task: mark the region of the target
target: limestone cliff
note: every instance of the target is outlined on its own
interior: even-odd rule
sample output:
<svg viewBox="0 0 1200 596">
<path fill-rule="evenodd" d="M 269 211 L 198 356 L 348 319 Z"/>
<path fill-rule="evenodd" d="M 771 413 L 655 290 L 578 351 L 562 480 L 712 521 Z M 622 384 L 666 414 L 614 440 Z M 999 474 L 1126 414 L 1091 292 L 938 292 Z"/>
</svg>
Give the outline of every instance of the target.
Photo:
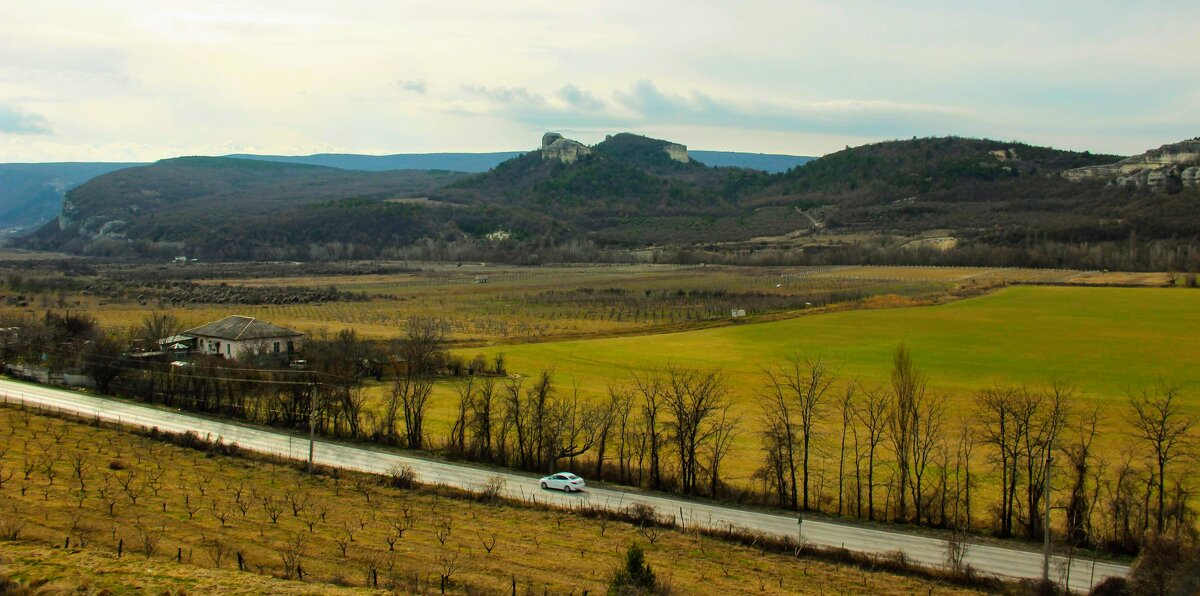
<svg viewBox="0 0 1200 596">
<path fill-rule="evenodd" d="M 1069 181 L 1106 180 L 1110 186 L 1148 188 L 1154 190 L 1169 190 L 1181 188 L 1200 189 L 1200 137 L 1189 140 L 1163 146 L 1112 164 L 1085 167 L 1068 170 L 1061 174 Z"/>
<path fill-rule="evenodd" d="M 672 160 L 683 163 L 688 163 L 690 160 L 686 146 L 672 143 L 663 147 L 663 150 Z"/>
<path fill-rule="evenodd" d="M 592 154 L 591 149 L 579 142 L 565 138 L 559 133 L 548 132 L 543 135 L 541 148 L 542 160 L 557 160 L 568 165 L 576 162 L 581 158 Z"/>
</svg>

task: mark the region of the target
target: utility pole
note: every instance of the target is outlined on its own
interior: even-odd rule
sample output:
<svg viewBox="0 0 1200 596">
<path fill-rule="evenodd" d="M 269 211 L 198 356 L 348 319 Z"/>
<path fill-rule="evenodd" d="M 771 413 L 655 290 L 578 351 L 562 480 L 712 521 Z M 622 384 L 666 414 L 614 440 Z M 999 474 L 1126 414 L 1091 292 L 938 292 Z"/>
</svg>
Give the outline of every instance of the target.
<svg viewBox="0 0 1200 596">
<path fill-rule="evenodd" d="M 1047 447 L 1046 468 L 1044 474 L 1044 497 L 1045 505 L 1043 535 L 1044 535 L 1043 554 L 1043 583 L 1049 583 L 1050 555 L 1050 477 L 1052 461 L 1052 457 Z"/>
<path fill-rule="evenodd" d="M 315 420 L 316 400 L 315 385 L 310 382 L 309 387 L 310 410 L 309 415 L 309 437 L 310 441 L 308 455 L 308 473 L 311 477 L 313 473 L 314 463 L 315 437 Z"/>
<path fill-rule="evenodd" d="M 798 512 L 797 520 L 798 532 L 798 547 L 802 547 L 804 542 L 803 534 L 802 529 L 803 518 L 802 513 Z"/>
</svg>

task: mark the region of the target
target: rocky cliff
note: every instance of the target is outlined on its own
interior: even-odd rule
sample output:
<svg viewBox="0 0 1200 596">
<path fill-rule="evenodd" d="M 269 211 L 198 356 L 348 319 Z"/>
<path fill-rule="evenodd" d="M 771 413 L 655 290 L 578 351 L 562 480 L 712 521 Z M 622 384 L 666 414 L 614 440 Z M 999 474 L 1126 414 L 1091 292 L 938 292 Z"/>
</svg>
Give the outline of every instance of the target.
<svg viewBox="0 0 1200 596">
<path fill-rule="evenodd" d="M 568 165 L 576 162 L 581 158 L 592 154 L 592 150 L 585 145 L 576 141 L 564 138 L 561 134 L 548 132 L 543 135 L 541 148 L 542 160 L 557 160 Z"/>
<path fill-rule="evenodd" d="M 1063 171 L 1062 176 L 1070 181 L 1103 180 L 1112 186 L 1146 188 L 1154 190 L 1175 190 L 1181 188 L 1200 188 L 1200 137 L 1164 146 L 1111 164 L 1084 167 Z"/>
</svg>

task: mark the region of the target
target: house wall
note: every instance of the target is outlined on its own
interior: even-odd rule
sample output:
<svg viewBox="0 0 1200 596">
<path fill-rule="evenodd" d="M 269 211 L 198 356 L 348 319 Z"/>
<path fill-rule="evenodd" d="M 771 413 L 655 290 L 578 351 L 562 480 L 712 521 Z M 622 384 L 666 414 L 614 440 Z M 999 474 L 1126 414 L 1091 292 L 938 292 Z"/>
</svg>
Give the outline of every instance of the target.
<svg viewBox="0 0 1200 596">
<path fill-rule="evenodd" d="M 294 353 L 302 348 L 303 336 L 281 338 L 261 340 L 235 341 L 202 337 L 198 337 L 197 351 L 206 354 L 218 354 L 226 358 L 237 359 L 247 352 L 252 352 L 258 349 L 268 352 L 274 352 L 274 344 L 278 341 L 280 353 L 287 353 L 287 342 L 292 341 Z"/>
</svg>

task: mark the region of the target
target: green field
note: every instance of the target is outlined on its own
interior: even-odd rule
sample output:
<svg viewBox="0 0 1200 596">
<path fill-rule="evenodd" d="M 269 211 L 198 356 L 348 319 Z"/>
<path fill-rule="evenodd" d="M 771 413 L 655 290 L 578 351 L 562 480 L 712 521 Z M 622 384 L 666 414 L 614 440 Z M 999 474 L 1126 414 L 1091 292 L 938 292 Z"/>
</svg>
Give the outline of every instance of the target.
<svg viewBox="0 0 1200 596">
<path fill-rule="evenodd" d="M 1142 389 L 1163 380 L 1181 386 L 1186 403 L 1195 408 L 1200 401 L 1200 292 L 1182 289 L 1047 287 L 1017 286 L 979 297 L 936 306 L 844 311 L 760 324 L 748 324 L 668 334 L 502 346 L 482 350 L 489 355 L 503 351 L 511 373 L 532 374 L 549 367 L 564 391 L 577 381 L 585 394 L 601 396 L 609 384 L 627 381 L 632 370 L 673 365 L 721 369 L 729 380 L 735 406 L 743 421 L 730 468 L 730 479 L 746 481 L 758 463 L 758 409 L 754 396 L 763 386 L 762 368 L 778 363 L 790 353 L 818 355 L 838 363 L 841 379 L 855 378 L 867 386 L 888 381 L 893 351 L 902 341 L 911 349 L 917 364 L 928 376 L 930 389 L 949 396 L 951 417 L 970 413 L 969 400 L 977 390 L 996 384 L 1044 385 L 1055 379 L 1070 382 L 1081 394 L 1079 404 L 1096 403 L 1109 413 L 1105 427 L 1119 427 L 1128 389 Z M 839 414 L 829 411 L 824 417 L 832 421 Z"/>
<path fill-rule="evenodd" d="M 677 365 L 722 369 L 734 384 L 736 393 L 748 395 L 760 384 L 761 370 L 792 353 L 820 355 L 839 363 L 843 376 L 855 377 L 868 384 L 883 382 L 889 377 L 891 352 L 904 341 L 936 390 L 960 397 L 995 383 L 1041 384 L 1056 379 L 1069 381 L 1089 397 L 1110 405 L 1123 402 L 1126 389 L 1142 387 L 1162 379 L 1181 385 L 1190 397 L 1200 386 L 1200 292 L 1176 289 L 1044 287 L 1011 287 L 977 298 L 937 306 L 838 312 L 761 324 L 750 324 L 671 334 L 522 345 L 488 349 L 488 354 L 503 350 L 511 371 L 529 373 L 552 366 L 561 380 L 578 379 L 588 390 L 602 390 L 607 382 L 625 379 L 631 369 Z"/>
</svg>

